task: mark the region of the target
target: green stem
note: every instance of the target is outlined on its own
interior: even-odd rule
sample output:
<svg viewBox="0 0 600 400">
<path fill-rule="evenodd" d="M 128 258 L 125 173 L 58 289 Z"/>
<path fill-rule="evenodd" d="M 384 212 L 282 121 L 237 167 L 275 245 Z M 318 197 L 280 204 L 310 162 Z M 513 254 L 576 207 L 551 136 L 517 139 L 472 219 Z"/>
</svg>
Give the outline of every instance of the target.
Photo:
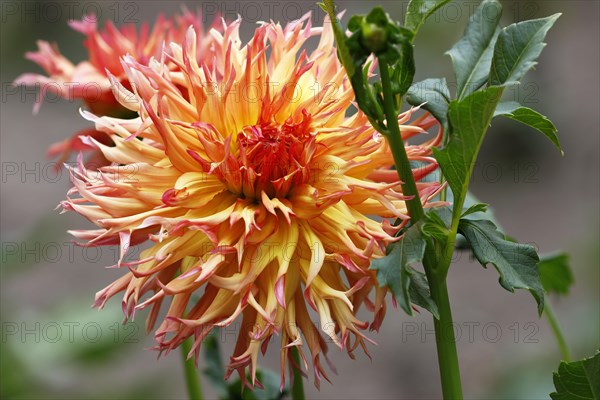
<svg viewBox="0 0 600 400">
<path fill-rule="evenodd" d="M 387 136 L 396 166 L 397 172 L 402 184 L 403 195 L 412 196 L 412 199 L 406 201 L 408 212 L 411 218 L 411 223 L 413 224 L 419 221 L 424 215 L 424 213 L 412 172 L 407 154 L 402 139 L 400 129 L 398 123 L 398 114 L 394 104 L 394 96 L 392 92 L 390 79 L 388 65 L 380 59 L 380 70 L 384 99 L 384 110 L 387 128 L 389 132 Z"/>
<path fill-rule="evenodd" d="M 434 318 L 434 324 L 439 366 L 444 399 L 462 399 L 462 391 L 456 344 L 453 327 L 453 323 L 446 282 L 446 277 L 451 257 L 444 254 L 440 261 L 432 251 L 433 247 L 432 242 L 428 241 L 423 263 L 428 280 L 432 297 L 438 307 L 440 316 L 439 320 Z M 383 93 L 384 110 L 387 128 L 389 132 L 387 136 L 402 186 L 403 194 L 412 198 L 406 202 L 412 225 L 424 217 L 424 212 L 401 135 L 398 123 L 398 116 L 391 87 L 391 82 L 387 63 L 380 60 L 380 71 Z M 453 248 L 455 237 L 452 233 L 448 239 Z"/>
<path fill-rule="evenodd" d="M 187 359 L 188 353 L 192 350 L 193 344 L 193 338 L 188 338 L 183 342 L 181 346 L 182 352 L 182 357 L 184 365 L 184 370 L 186 383 L 190 400 L 202 400 L 202 393 L 200 381 L 193 359 Z"/>
<path fill-rule="evenodd" d="M 552 307 L 547 298 L 546 297 L 544 304 L 544 313 L 550 325 L 558 343 L 562 357 L 563 361 L 567 361 L 567 362 L 571 360 L 570 352 L 564 336 L 561 329 Z"/>
<path fill-rule="evenodd" d="M 303 385 L 303 377 L 300 370 L 302 364 L 300 358 L 297 348 L 293 347 L 292 350 L 292 357 L 295 363 L 298 367 L 298 369 L 294 369 L 293 374 L 292 396 L 292 400 L 304 400 L 305 398 L 304 390 Z"/>
<path fill-rule="evenodd" d="M 454 336 L 453 322 L 448 293 L 445 277 L 441 278 L 436 274 L 428 273 L 427 276 L 432 297 L 438 308 L 440 319 L 434 319 L 434 324 L 437 350 L 443 397 L 445 399 L 459 400 L 463 398 L 462 393 L 462 389 L 455 335 Z"/>
</svg>

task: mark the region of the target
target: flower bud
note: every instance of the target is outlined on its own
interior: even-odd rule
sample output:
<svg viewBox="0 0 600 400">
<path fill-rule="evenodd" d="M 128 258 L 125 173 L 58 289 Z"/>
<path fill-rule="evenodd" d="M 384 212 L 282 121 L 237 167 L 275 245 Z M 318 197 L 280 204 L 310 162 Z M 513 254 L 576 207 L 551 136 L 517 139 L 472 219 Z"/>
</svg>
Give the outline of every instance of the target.
<svg viewBox="0 0 600 400">
<path fill-rule="evenodd" d="M 387 30 L 383 27 L 374 23 L 370 23 L 364 22 L 361 27 L 361 43 L 369 52 L 376 53 L 385 50 L 386 46 L 387 46 L 388 34 Z"/>
</svg>

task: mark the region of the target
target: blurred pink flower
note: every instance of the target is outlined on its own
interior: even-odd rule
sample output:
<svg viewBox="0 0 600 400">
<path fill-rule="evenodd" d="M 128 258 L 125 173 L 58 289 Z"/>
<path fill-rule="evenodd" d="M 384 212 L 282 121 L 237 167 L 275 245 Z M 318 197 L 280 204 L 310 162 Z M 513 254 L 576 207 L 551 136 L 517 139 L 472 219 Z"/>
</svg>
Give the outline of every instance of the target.
<svg viewBox="0 0 600 400">
<path fill-rule="evenodd" d="M 153 58 L 160 58 L 168 55 L 168 45 L 172 42 L 181 43 L 188 28 L 192 26 L 199 32 L 197 43 L 199 62 L 202 58 L 212 56 L 212 35 L 203 35 L 203 26 L 200 13 L 193 13 L 185 9 L 180 14 L 168 19 L 160 15 L 151 29 L 147 23 L 143 23 L 139 29 L 132 23 L 117 28 L 110 20 L 102 30 L 98 30 L 97 18 L 91 15 L 79 20 L 70 21 L 69 26 L 86 37 L 84 43 L 88 51 L 88 59 L 75 64 L 62 55 L 57 46 L 44 41 L 37 41 L 38 51 L 26 53 L 26 58 L 38 64 L 48 75 L 25 73 L 16 78 L 14 84 L 40 88 L 39 94 L 34 105 L 34 113 L 38 112 L 42 102 L 48 93 L 69 100 L 82 100 L 87 108 L 96 114 L 118 116 L 125 116 L 133 114 L 113 97 L 109 74 L 122 84 L 128 87 L 129 83 L 121 63 L 121 57 L 127 55 L 134 57 L 139 63 L 146 64 Z M 89 146 L 80 141 L 80 137 L 90 135 L 90 130 L 84 130 L 63 141 L 53 144 L 47 153 L 51 157 L 61 157 L 59 161 L 65 161 L 71 153 L 83 150 L 90 150 Z M 111 142 L 99 132 L 91 134 L 106 144 Z M 167 68 L 177 68 L 175 64 L 166 62 Z"/>
</svg>

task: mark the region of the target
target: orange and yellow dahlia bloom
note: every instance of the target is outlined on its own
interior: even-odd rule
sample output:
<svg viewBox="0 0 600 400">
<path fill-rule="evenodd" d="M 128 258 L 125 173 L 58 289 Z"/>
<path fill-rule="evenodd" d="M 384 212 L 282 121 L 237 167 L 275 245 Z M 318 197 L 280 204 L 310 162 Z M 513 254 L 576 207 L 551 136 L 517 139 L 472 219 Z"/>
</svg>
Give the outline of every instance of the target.
<svg viewBox="0 0 600 400">
<path fill-rule="evenodd" d="M 353 109 L 353 91 L 337 58 L 331 28 L 312 27 L 308 16 L 284 27 L 274 23 L 260 23 L 250 41 L 244 46 L 239 37 L 240 20 L 223 25 L 223 34 L 213 29 L 214 57 L 198 63 L 197 31 L 190 27 L 181 44 L 171 43 L 168 55 L 145 64 L 128 55 L 122 59 L 131 90 L 114 79 L 115 98 L 140 116 L 129 120 L 83 113 L 99 130 L 107 133 L 115 144 L 112 148 L 88 137 L 87 144 L 97 147 L 112 164 L 91 172 L 81 163 L 71 170 L 74 187 L 62 206 L 81 214 L 99 227 L 95 230 L 72 231 L 74 236 L 90 245 L 121 245 L 121 257 L 116 266 L 128 272 L 96 295 L 96 307 L 102 307 L 109 298 L 123 291 L 123 308 L 127 318 L 138 310 L 150 308 L 146 329 L 153 330 L 163 302 L 169 307 L 155 333 L 158 350 L 171 351 L 192 335 L 195 339 L 193 351 L 197 356 L 201 342 L 213 328 L 226 327 L 241 318 L 239 337 L 228 367 L 228 376 L 236 370 L 246 384 L 255 384 L 257 360 L 275 334 L 280 339 L 282 386 L 287 363 L 293 366 L 289 351 L 297 346 L 307 368 L 307 354 L 314 365 L 315 385 L 326 375 L 320 357 L 326 353 L 328 341 L 351 354 L 359 345 L 365 350 L 364 328 L 378 329 L 385 314 L 385 289 L 378 286 L 370 259 L 384 256 L 386 245 L 396 240 L 397 227 L 389 219 L 407 220 L 405 203 L 388 144 L 376 134 L 364 114 Z M 440 141 L 439 131 L 418 145 L 406 146 L 410 159 L 422 163 L 414 172 L 424 204 L 440 189 L 436 182 L 419 182 L 437 167 L 430 150 Z M 414 109 L 399 116 L 404 139 L 420 134 L 438 123 L 427 113 L 409 124 Z M 129 247 L 142 242 L 150 244 L 135 262 L 125 262 L 123 258 Z M 355 315 L 362 304 L 374 315 L 371 322 L 360 321 Z M 306 51 L 306 41 L 314 36 L 320 41 L 313 52 Z M 318 317 L 318 328 L 311 319 L 311 308 Z M 165 68 L 167 58 L 179 68 Z M 250 369 L 251 382 L 246 382 L 246 368 Z"/>
<path fill-rule="evenodd" d="M 115 79 L 128 87 L 129 82 L 121 64 L 121 56 L 132 55 L 138 62 L 146 64 L 153 58 L 161 58 L 165 52 L 163 48 L 166 43 L 182 41 L 189 26 L 193 26 L 199 34 L 197 38 L 198 55 L 202 57 L 213 57 L 212 35 L 203 35 L 203 26 L 200 13 L 193 13 L 184 8 L 182 13 L 169 18 L 160 15 L 151 30 L 145 22 L 139 29 L 133 24 L 126 24 L 118 28 L 110 21 L 99 31 L 97 18 L 92 14 L 81 19 L 69 21 L 70 28 L 86 36 L 84 43 L 88 53 L 87 59 L 75 64 L 61 54 L 57 45 L 42 41 L 37 41 L 38 51 L 26 53 L 26 58 L 38 64 L 48 74 L 25 73 L 16 78 L 14 84 L 40 88 L 34 106 L 34 113 L 38 112 L 43 100 L 49 96 L 72 100 L 82 100 L 87 108 L 96 114 L 109 115 L 122 115 L 128 113 L 128 109 L 121 106 L 113 95 L 111 79 Z M 72 151 L 90 150 L 88 146 L 80 141 L 81 136 L 92 136 L 106 144 L 110 143 L 103 133 L 90 129 L 86 129 L 65 140 L 52 145 L 47 152 L 50 157 L 61 156 L 61 161 L 65 161 Z M 175 68 L 175 64 L 167 63 L 169 68 Z"/>
</svg>

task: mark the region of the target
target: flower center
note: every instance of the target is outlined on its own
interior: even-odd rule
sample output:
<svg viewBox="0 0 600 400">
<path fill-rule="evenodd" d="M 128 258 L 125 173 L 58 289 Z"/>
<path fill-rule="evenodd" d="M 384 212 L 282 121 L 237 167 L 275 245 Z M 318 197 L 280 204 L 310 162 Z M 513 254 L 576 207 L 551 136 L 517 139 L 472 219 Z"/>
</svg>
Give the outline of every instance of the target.
<svg viewBox="0 0 600 400">
<path fill-rule="evenodd" d="M 244 180 L 244 194 L 248 196 L 260 196 L 262 190 L 271 197 L 285 197 L 291 184 L 297 184 L 308 181 L 309 172 L 306 167 L 312 155 L 315 141 L 314 136 L 310 131 L 311 116 L 304 111 L 301 122 L 294 122 L 292 118 L 288 118 L 282 125 L 272 121 L 266 122 L 260 122 L 256 125 L 244 127 L 237 137 L 239 149 L 239 161 L 243 168 Z"/>
</svg>

